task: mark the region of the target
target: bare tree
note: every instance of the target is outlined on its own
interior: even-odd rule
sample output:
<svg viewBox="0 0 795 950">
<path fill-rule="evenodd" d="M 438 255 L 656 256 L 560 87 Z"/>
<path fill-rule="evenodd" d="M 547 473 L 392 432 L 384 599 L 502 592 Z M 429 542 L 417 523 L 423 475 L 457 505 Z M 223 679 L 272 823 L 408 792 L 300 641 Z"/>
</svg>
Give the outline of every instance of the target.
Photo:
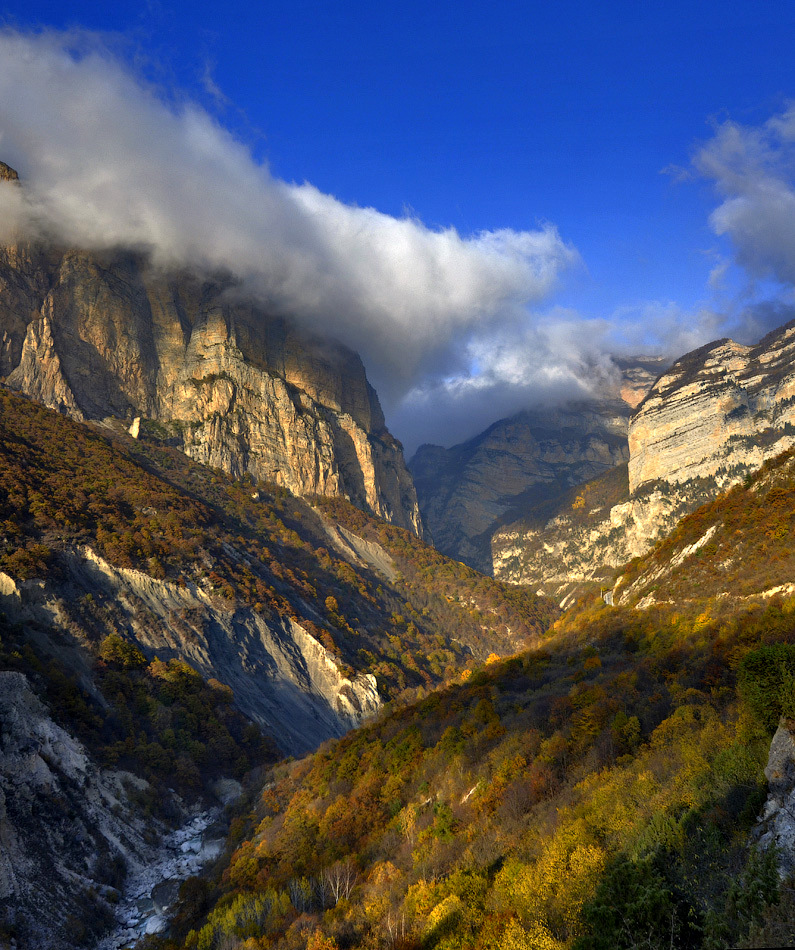
<svg viewBox="0 0 795 950">
<path fill-rule="evenodd" d="M 407 936 L 407 931 L 405 914 L 389 911 L 383 921 L 386 939 L 389 946 L 393 946 L 399 941 L 404 941 Z"/>
<path fill-rule="evenodd" d="M 330 867 L 324 868 L 321 874 L 321 880 L 323 884 L 323 889 L 332 902 L 331 906 L 335 906 L 341 899 L 349 897 L 355 884 L 357 875 L 352 860 L 348 859 L 344 861 L 339 861 Z"/>
<path fill-rule="evenodd" d="M 313 890 L 312 883 L 305 877 L 291 879 L 288 886 L 291 900 L 293 906 L 300 914 L 310 910 L 313 903 Z"/>
</svg>

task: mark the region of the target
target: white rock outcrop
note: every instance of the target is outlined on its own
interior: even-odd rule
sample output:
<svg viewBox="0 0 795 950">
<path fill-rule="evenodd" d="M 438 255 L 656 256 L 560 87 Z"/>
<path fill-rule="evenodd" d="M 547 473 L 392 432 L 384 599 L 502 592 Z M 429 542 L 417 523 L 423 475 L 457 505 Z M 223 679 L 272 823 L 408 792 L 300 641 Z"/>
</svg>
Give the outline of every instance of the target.
<svg viewBox="0 0 795 950">
<path fill-rule="evenodd" d="M 122 629 L 151 656 L 183 659 L 206 678 L 214 677 L 232 688 L 237 706 L 266 730 L 287 754 L 301 754 L 316 748 L 325 739 L 340 736 L 376 712 L 381 704 L 375 677 L 368 673 L 349 678 L 342 673 L 329 651 L 294 619 L 247 608 L 227 606 L 223 600 L 191 585 L 182 587 L 135 570 L 115 568 L 87 547 L 71 554 L 72 581 L 95 598 L 112 603 Z"/>
<path fill-rule="evenodd" d="M 795 738 L 787 722 L 782 721 L 773 737 L 765 773 L 769 788 L 768 795 L 757 830 L 760 846 L 764 848 L 774 845 L 778 848 L 779 868 L 783 878 L 795 872 Z"/>
<path fill-rule="evenodd" d="M 629 492 L 634 493 L 644 484 L 658 480 L 675 484 L 698 478 L 715 478 L 720 487 L 728 486 L 795 443 L 795 322 L 772 332 L 755 346 L 744 346 L 728 339 L 715 342 L 682 357 L 657 381 L 629 423 Z"/>
</svg>

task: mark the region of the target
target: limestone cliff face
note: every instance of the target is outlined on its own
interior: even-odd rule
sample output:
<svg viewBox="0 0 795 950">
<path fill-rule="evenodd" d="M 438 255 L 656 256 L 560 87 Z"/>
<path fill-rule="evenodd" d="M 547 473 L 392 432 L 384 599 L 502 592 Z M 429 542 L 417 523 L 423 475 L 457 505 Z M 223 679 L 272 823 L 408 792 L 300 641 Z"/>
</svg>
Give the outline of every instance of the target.
<svg viewBox="0 0 795 950">
<path fill-rule="evenodd" d="M 546 520 L 522 521 L 497 532 L 493 541 L 495 573 L 500 579 L 537 585 L 539 589 L 566 602 L 582 582 L 602 580 L 610 586 L 614 570 L 631 558 L 645 553 L 671 530 L 682 517 L 795 443 L 795 322 L 770 333 L 756 346 L 744 346 L 729 340 L 719 340 L 682 357 L 658 379 L 629 421 L 629 474 L 622 490 L 604 491 L 598 482 L 583 487 L 581 511 L 574 507 L 577 498 L 568 495 L 554 511 L 545 512 Z"/>
<path fill-rule="evenodd" d="M 0 381 L 76 419 L 141 418 L 168 424 L 189 456 L 238 476 L 248 473 L 304 495 L 346 496 L 357 506 L 420 534 L 422 530 L 414 486 L 403 459 L 401 445 L 388 433 L 379 402 L 357 355 L 338 344 L 312 336 L 238 296 L 230 282 L 200 280 L 187 274 L 167 275 L 153 272 L 141 256 L 125 252 L 100 254 L 21 244 L 0 247 Z"/>
<path fill-rule="evenodd" d="M 656 479 L 677 485 L 697 478 L 714 478 L 720 487 L 731 484 L 795 443 L 795 323 L 791 323 L 771 333 L 753 348 L 723 339 L 680 358 L 656 383 L 631 420 L 629 430 L 630 461 L 628 474 L 631 493 Z"/>
<path fill-rule="evenodd" d="M 438 549 L 487 573 L 493 573 L 491 537 L 500 525 L 516 519 L 526 509 L 558 495 L 570 487 L 599 475 L 627 460 L 626 435 L 629 407 L 619 399 L 611 402 L 579 404 L 545 411 L 525 412 L 498 422 L 470 441 L 449 449 L 427 445 L 421 447 L 410 462 L 425 523 Z"/>
</svg>

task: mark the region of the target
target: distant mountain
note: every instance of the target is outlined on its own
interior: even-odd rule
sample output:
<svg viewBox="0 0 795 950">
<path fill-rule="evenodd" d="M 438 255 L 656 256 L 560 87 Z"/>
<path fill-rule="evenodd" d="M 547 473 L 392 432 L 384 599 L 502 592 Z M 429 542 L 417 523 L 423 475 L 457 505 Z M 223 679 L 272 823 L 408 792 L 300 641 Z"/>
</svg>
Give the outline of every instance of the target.
<svg viewBox="0 0 795 950">
<path fill-rule="evenodd" d="M 102 253 L 22 242 L 0 248 L 0 381 L 75 419 L 142 418 L 161 422 L 174 440 L 190 457 L 238 476 L 246 474 L 286 487 L 295 493 L 347 497 L 357 506 L 420 534 L 422 530 L 414 488 L 403 459 L 401 445 L 388 433 L 377 395 L 368 382 L 360 358 L 339 344 L 315 337 L 241 296 L 233 281 L 221 275 L 211 280 L 185 273 L 162 273 L 150 267 L 144 254 L 124 250 Z M 12 169 L 3 165 L 0 187 L 21 187 Z"/>
<path fill-rule="evenodd" d="M 609 402 L 581 403 L 559 408 L 524 412 L 498 421 L 473 439 L 448 449 L 423 444 L 408 464 L 415 482 L 423 520 L 439 550 L 487 573 L 492 573 L 491 537 L 499 526 L 520 516 L 527 507 L 557 496 L 571 486 L 584 482 L 628 459 L 626 436 L 630 408 L 620 400 Z"/>
<path fill-rule="evenodd" d="M 609 388 L 608 396 L 553 407 L 529 409 L 497 422 L 467 442 L 448 448 L 428 444 L 421 446 L 408 464 L 414 478 L 423 520 L 439 550 L 487 573 L 493 573 L 491 539 L 498 528 L 525 516 L 540 505 L 546 505 L 575 485 L 585 482 L 628 460 L 627 429 L 631 412 L 642 400 L 666 363 L 658 358 L 617 359 L 618 379 Z"/>
</svg>

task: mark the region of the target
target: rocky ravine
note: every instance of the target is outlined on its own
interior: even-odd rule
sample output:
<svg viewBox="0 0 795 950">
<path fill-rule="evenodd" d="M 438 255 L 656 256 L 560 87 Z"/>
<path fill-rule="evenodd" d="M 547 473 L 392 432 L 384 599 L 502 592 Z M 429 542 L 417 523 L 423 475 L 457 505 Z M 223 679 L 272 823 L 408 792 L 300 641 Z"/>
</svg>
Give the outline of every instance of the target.
<svg viewBox="0 0 795 950">
<path fill-rule="evenodd" d="M 140 871 L 156 856 L 150 834 L 158 830 L 150 820 L 148 827 L 130 803 L 130 792 L 147 783 L 129 773 L 101 771 L 92 763 L 81 744 L 52 721 L 45 706 L 35 697 L 22 673 L 0 671 L 0 894 L 1 924 L 15 928 L 23 946 L 58 948 L 82 942 L 86 937 L 84 922 L 90 919 L 91 900 L 101 928 L 105 906 L 89 893 L 105 896 L 120 884 L 125 870 Z"/>
<path fill-rule="evenodd" d="M 616 472 L 609 490 L 605 481 L 596 481 L 562 498 L 558 507 L 543 518 L 526 519 L 499 530 L 492 540 L 495 575 L 506 581 L 536 585 L 538 589 L 567 603 L 583 583 L 602 581 L 611 587 L 614 569 L 649 550 L 657 540 L 666 535 L 683 516 L 761 466 L 763 462 L 795 444 L 795 322 L 771 333 L 754 347 L 744 346 L 727 339 L 715 342 L 682 357 L 658 379 L 629 422 L 629 454 L 628 473 Z"/>
<path fill-rule="evenodd" d="M 141 418 L 164 423 L 190 457 L 238 476 L 246 474 L 284 486 L 299 495 L 345 496 L 360 507 L 419 534 L 422 530 L 414 486 L 403 459 L 402 447 L 388 432 L 376 393 L 368 383 L 360 357 L 340 345 L 313 336 L 236 295 L 232 282 L 203 280 L 187 274 L 165 274 L 152 271 L 144 256 L 122 251 L 103 254 L 25 243 L 0 247 L 0 381 L 76 419 Z M 21 187 L 7 166 L 0 187 Z"/>
<path fill-rule="evenodd" d="M 182 816 L 182 826 L 173 832 L 135 803 L 148 783 L 132 773 L 98 768 L 81 743 L 52 720 L 48 709 L 35 695 L 23 673 L 0 671 L 0 928 L 10 928 L 17 936 L 17 946 L 63 950 L 75 946 L 94 946 L 100 933 L 115 924 L 115 929 L 98 943 L 99 950 L 131 946 L 142 934 L 160 932 L 166 928 L 165 915 L 176 897 L 179 883 L 219 856 L 224 846 L 226 825 L 219 822 L 223 805 L 241 791 L 238 783 L 230 779 L 216 782 L 217 804 L 201 812 L 199 804 L 189 809 L 174 795 L 171 809 Z"/>
</svg>

